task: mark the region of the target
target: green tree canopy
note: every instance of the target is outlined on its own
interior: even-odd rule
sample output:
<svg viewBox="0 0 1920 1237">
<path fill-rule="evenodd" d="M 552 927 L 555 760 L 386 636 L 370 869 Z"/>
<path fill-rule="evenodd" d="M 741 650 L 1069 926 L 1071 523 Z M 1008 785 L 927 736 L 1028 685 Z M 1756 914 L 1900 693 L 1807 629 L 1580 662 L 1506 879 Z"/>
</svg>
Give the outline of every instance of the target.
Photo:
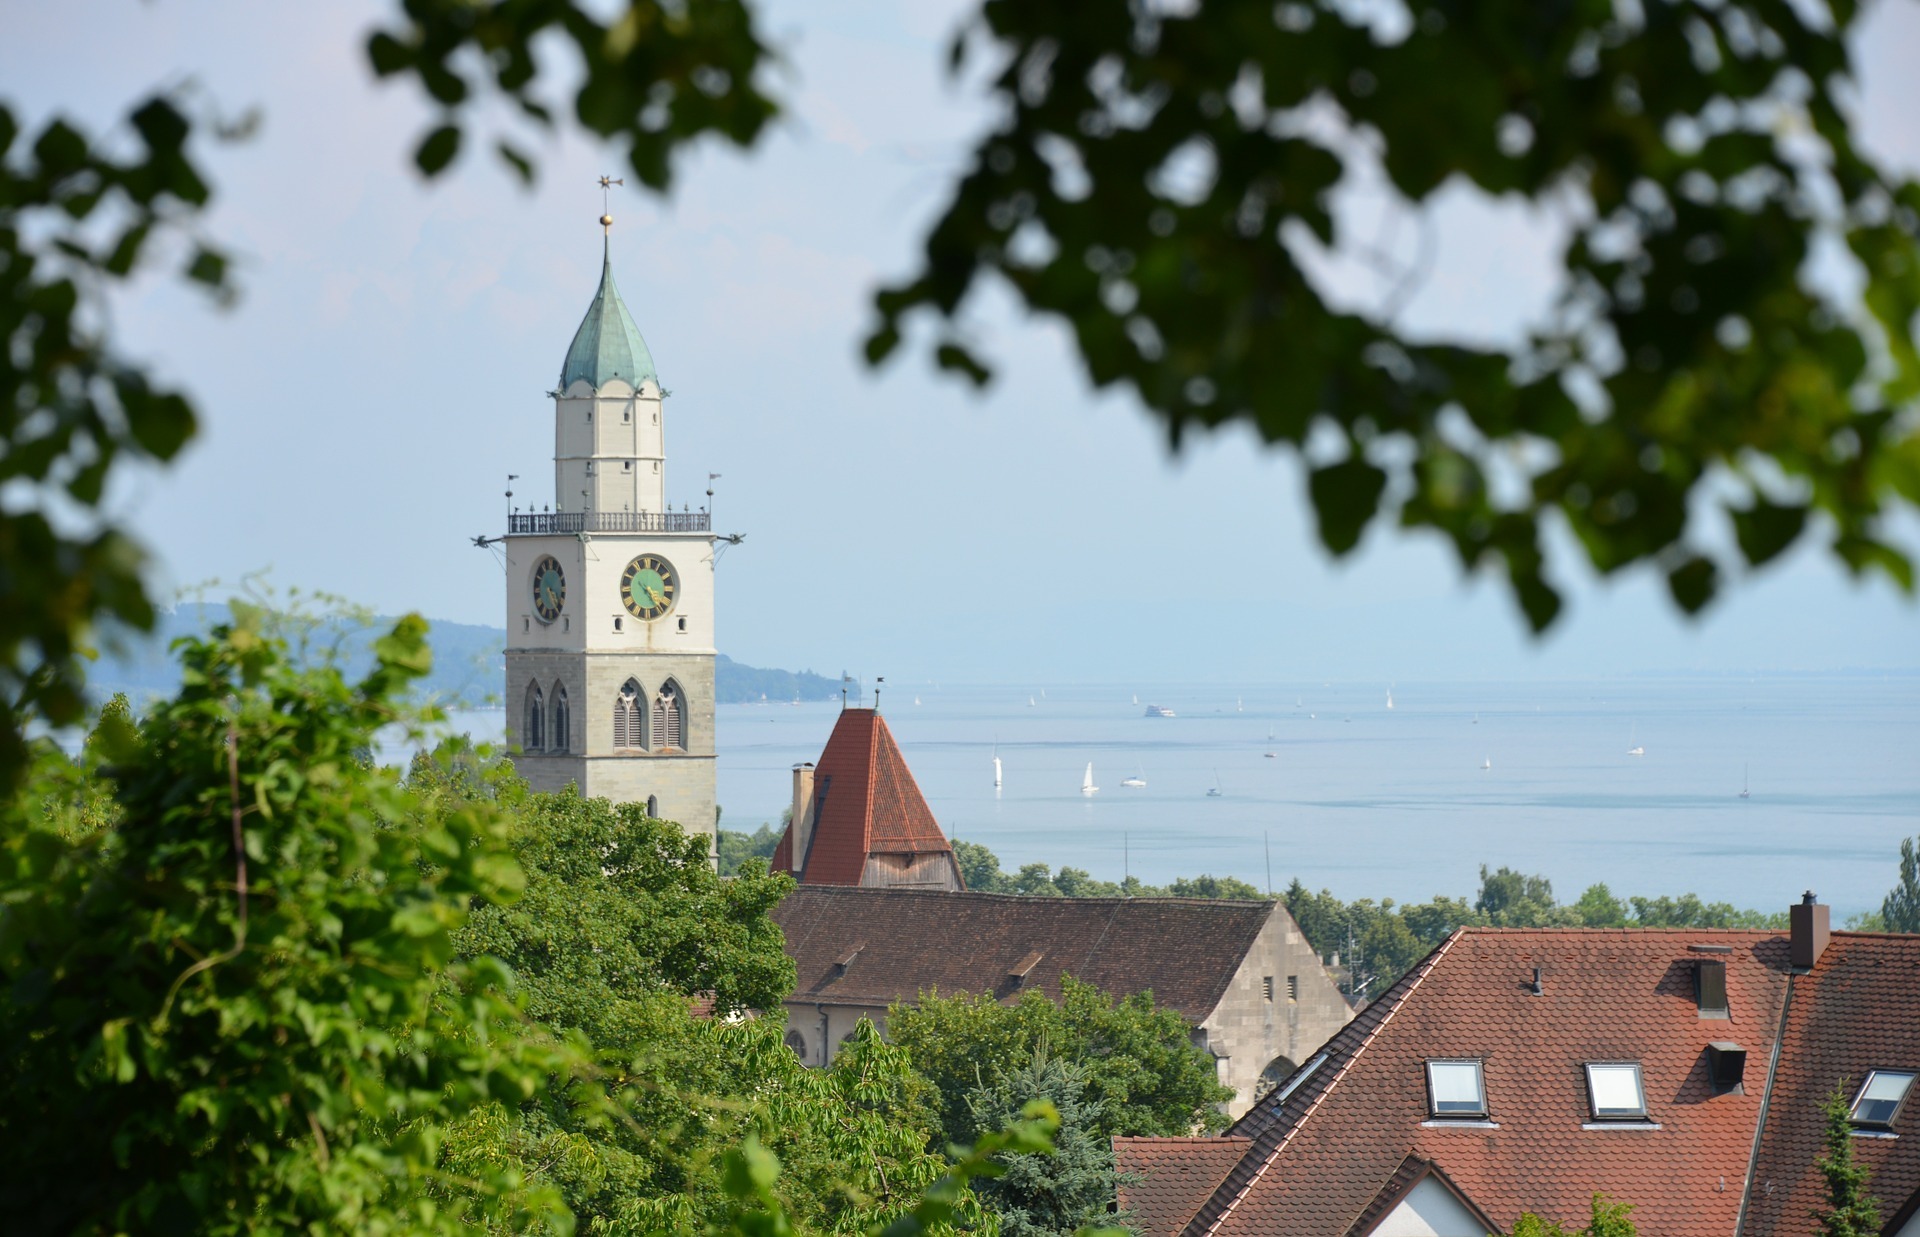
<svg viewBox="0 0 1920 1237">
<path fill-rule="evenodd" d="M 1089 1068 L 1053 1055 L 1041 1044 L 1024 1063 L 978 1084 L 964 1097 L 972 1126 L 981 1130 L 1001 1130 L 1019 1119 L 1028 1103 L 1044 1100 L 1056 1109 L 1060 1122 L 1051 1154 L 1012 1154 L 1005 1157 L 1001 1173 L 978 1187 L 984 1204 L 997 1215 L 1003 1237 L 1067 1237 L 1106 1220 L 1115 1202 L 1116 1180 L 1111 1139 L 1097 1134 L 1098 1103 L 1086 1100 Z"/>
<path fill-rule="evenodd" d="M 249 607 L 235 605 L 235 622 L 184 648 L 185 686 L 134 727 L 121 709 L 104 715 L 82 759 L 105 762 L 118 802 L 100 828 L 76 829 L 34 793 L 4 801 L 0 849 L 0 1076 L 0 1135 L 10 1166 L 0 1177 L 0 1211 L 32 1231 L 171 1229 L 204 1233 L 348 1230 L 460 1231 L 483 1220 L 565 1219 L 550 1191 L 520 1189 L 511 1165 L 471 1173 L 456 1199 L 432 1199 L 441 1136 L 453 1122 L 500 1099 L 526 1101 L 577 1060 L 568 1046 L 523 1022 L 506 968 L 492 958 L 457 959 L 454 943 L 474 900 L 509 906 L 525 883 L 498 813 L 476 802 L 426 821 L 398 777 L 363 762 L 376 730 L 405 718 L 396 697 L 426 666 L 425 623 L 410 617 L 376 644 L 377 666 L 356 685 L 331 668 L 297 670 Z M 513 1210 L 493 1205 L 511 1191 Z"/>
<path fill-rule="evenodd" d="M 1881 1230 L 1881 1215 L 1878 1201 L 1867 1193 L 1868 1168 L 1855 1159 L 1853 1132 L 1844 1078 L 1828 1097 L 1824 1106 L 1825 1126 L 1825 1148 L 1816 1163 L 1825 1181 L 1828 1206 L 1811 1212 L 1823 1237 L 1877 1237 Z"/>
<path fill-rule="evenodd" d="M 1544 527 L 1562 522 L 1602 573 L 1651 560 L 1688 613 L 1708 603 L 1729 568 L 1766 563 L 1811 531 L 1854 571 L 1880 570 L 1911 591 L 1911 553 L 1888 540 L 1887 511 L 1920 503 L 1920 430 L 1904 412 L 1920 392 L 1920 185 L 1880 166 L 1857 144 L 1846 101 L 1856 85 L 1848 46 L 1863 7 L 1846 0 L 1797 6 L 1778 0 L 1649 4 L 1413 1 L 1384 10 L 1311 0 L 1266 6 L 1203 2 L 1177 10 L 1116 0 L 1067 7 L 987 0 L 952 42 L 955 68 L 989 65 L 997 113 L 927 237 L 919 272 L 878 294 L 869 358 L 893 354 L 911 318 L 932 318 L 935 361 L 984 384 L 990 371 L 964 324 L 983 286 L 1009 287 L 1029 310 L 1067 326 L 1094 385 L 1127 387 L 1179 439 L 1193 429 L 1240 424 L 1301 456 L 1323 546 L 1344 555 L 1376 519 L 1443 534 L 1465 569 L 1498 568 L 1535 630 L 1554 621 L 1561 600 L 1545 563 Z M 1310 269 L 1327 250 L 1366 251 L 1333 209 L 1337 186 L 1377 175 L 1417 233 L 1419 207 L 1459 185 L 1552 211 L 1567 230 L 1553 312 L 1509 344 L 1423 337 L 1400 314 L 1424 274 L 1422 257 L 1391 258 L 1387 291 L 1371 304 L 1337 305 Z M 1821 241 L 1839 242 L 1862 285 L 1859 301 L 1836 302 L 1804 282 L 1802 269 Z M 1706 524 L 1730 518 L 1738 546 L 1722 552 Z"/>
<path fill-rule="evenodd" d="M 1101 1139 L 1117 1135 L 1178 1135 L 1219 1128 L 1226 1122 L 1216 1106 L 1230 1100 L 1232 1092 L 1219 1083 L 1213 1057 L 1193 1045 L 1188 1027 L 1176 1011 L 1156 1007 L 1147 992 L 1117 1000 L 1093 986 L 1065 977 L 1059 1003 L 1035 989 L 1008 1005 L 990 996 L 922 994 L 917 1004 L 895 1004 L 887 1014 L 888 1036 L 938 1092 L 938 1123 L 948 1141 L 968 1146 L 981 1134 L 965 1098 L 975 1087 L 1026 1067 L 1043 1046 L 1048 1053 L 1090 1066 L 1085 1099 L 1098 1110 L 1094 1123 Z"/>
<path fill-rule="evenodd" d="M 1889 932 L 1920 933 L 1920 848 L 1920 839 L 1909 838 L 1902 840 L 1900 847 L 1899 882 L 1887 895 L 1883 902 L 1881 912 L 1882 929 Z"/>
</svg>

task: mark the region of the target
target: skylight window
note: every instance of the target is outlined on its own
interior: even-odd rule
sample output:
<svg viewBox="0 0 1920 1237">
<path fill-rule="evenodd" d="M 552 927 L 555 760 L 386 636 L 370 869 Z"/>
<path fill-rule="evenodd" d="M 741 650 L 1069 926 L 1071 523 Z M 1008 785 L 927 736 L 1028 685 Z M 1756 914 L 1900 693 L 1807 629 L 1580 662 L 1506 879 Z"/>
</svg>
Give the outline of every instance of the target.
<svg viewBox="0 0 1920 1237">
<path fill-rule="evenodd" d="M 1913 1085 L 1916 1074 L 1910 1071 L 1874 1070 L 1869 1073 L 1851 1109 L 1850 1118 L 1853 1123 L 1881 1127 L 1890 1126 L 1900 1111 Z"/>
<path fill-rule="evenodd" d="M 1644 1119 L 1647 1115 L 1641 1068 L 1638 1063 L 1588 1063 L 1586 1067 L 1592 1117 L 1597 1120 L 1621 1120 Z"/>
<path fill-rule="evenodd" d="M 1430 1112 L 1433 1117 L 1485 1117 L 1487 1110 L 1481 1061 L 1476 1060 L 1431 1060 L 1426 1063 L 1430 1100 Z"/>
</svg>

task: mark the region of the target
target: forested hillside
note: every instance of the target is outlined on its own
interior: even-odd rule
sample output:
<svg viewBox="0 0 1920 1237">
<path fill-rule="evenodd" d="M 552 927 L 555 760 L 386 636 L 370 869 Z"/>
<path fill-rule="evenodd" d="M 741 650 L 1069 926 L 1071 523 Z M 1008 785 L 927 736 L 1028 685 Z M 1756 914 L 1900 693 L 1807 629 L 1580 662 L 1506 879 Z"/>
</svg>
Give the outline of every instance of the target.
<svg viewBox="0 0 1920 1237">
<path fill-rule="evenodd" d="M 87 678 L 97 702 L 121 692 L 136 700 L 171 694 L 179 685 L 179 666 L 168 650 L 176 638 L 201 638 L 230 615 L 225 604 L 190 602 L 159 614 L 154 633 L 109 642 Z M 504 629 L 433 619 L 426 638 L 434 656 L 431 670 L 415 689 L 449 707 L 482 708 L 499 706 L 503 682 Z M 716 699 L 721 703 L 746 703 L 762 699 L 819 701 L 834 698 L 838 681 L 814 673 L 767 669 L 741 664 L 722 654 L 716 658 Z M 331 610 L 326 616 L 303 622 L 310 645 L 337 652 L 341 664 L 350 672 L 363 673 L 372 665 L 371 640 L 398 621 L 389 615 L 355 614 L 344 616 Z"/>
</svg>

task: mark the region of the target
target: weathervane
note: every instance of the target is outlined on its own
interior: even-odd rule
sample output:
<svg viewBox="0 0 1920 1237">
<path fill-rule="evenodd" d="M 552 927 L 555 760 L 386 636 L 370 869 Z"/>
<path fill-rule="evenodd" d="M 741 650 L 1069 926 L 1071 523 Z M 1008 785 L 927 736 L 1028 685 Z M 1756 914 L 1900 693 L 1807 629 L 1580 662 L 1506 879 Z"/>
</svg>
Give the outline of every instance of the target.
<svg viewBox="0 0 1920 1237">
<path fill-rule="evenodd" d="M 598 183 L 603 190 L 603 213 L 600 219 L 604 231 L 609 235 L 613 219 L 610 212 L 610 187 L 614 185 L 624 186 L 624 180 L 611 178 L 602 174 L 598 179 Z"/>
</svg>

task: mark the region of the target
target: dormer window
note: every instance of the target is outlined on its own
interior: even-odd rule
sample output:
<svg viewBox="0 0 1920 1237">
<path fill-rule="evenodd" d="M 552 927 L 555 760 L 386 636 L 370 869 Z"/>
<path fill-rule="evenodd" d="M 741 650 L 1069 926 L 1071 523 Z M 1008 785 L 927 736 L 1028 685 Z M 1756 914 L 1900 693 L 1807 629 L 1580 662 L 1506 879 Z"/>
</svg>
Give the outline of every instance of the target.
<svg viewBox="0 0 1920 1237">
<path fill-rule="evenodd" d="M 1869 1072 L 1850 1110 L 1850 1119 L 1853 1124 L 1878 1128 L 1890 1127 L 1902 1109 L 1915 1081 L 1916 1073 L 1912 1071 L 1875 1069 Z"/>
<path fill-rule="evenodd" d="M 1647 1113 L 1641 1068 L 1638 1063 L 1587 1063 L 1586 1068 L 1592 1118 L 1597 1121 L 1646 1119 Z"/>
<path fill-rule="evenodd" d="M 1704 960 L 1695 963 L 1695 983 L 1698 1017 L 1709 1019 L 1723 1019 L 1729 1016 L 1727 996 L 1726 962 L 1716 960 Z"/>
<path fill-rule="evenodd" d="M 1481 1060 L 1476 1059 L 1429 1060 L 1426 1065 L 1431 1116 L 1438 1118 L 1484 1118 L 1488 1113 Z"/>
</svg>

